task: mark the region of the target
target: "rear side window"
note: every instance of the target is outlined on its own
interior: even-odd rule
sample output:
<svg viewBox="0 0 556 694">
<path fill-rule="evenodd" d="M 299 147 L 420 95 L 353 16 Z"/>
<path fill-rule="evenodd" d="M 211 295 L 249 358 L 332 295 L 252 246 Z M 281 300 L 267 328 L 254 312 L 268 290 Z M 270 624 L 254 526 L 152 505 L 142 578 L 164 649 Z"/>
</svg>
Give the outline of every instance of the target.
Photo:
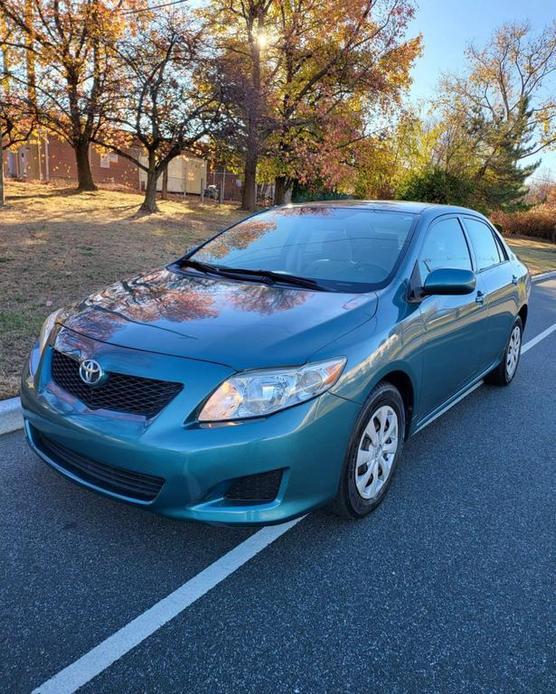
<svg viewBox="0 0 556 694">
<path fill-rule="evenodd" d="M 501 259 L 498 245 L 490 228 L 484 223 L 478 220 L 469 218 L 465 218 L 465 226 L 468 232 L 475 255 L 478 270 L 482 270 L 499 263 Z"/>
<path fill-rule="evenodd" d="M 431 271 L 441 268 L 472 269 L 469 251 L 460 223 L 456 218 L 448 218 L 435 223 L 428 231 L 420 256 L 419 267 L 423 281 Z"/>
<path fill-rule="evenodd" d="M 504 246 L 497 233 L 493 231 L 493 235 L 497 244 L 500 257 L 501 261 L 503 262 L 509 259 L 508 256 L 507 252 Z"/>
</svg>

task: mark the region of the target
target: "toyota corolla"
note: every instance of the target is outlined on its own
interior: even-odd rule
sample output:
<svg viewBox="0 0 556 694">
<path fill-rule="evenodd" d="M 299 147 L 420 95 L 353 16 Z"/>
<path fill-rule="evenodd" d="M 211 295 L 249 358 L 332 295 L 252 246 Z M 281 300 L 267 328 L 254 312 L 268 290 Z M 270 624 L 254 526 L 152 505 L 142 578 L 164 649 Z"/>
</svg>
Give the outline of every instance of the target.
<svg viewBox="0 0 556 694">
<path fill-rule="evenodd" d="M 363 517 L 381 502 L 391 483 L 405 440 L 437 417 L 482 379 L 501 386 L 511 383 L 518 365 L 530 289 L 529 273 L 486 218 L 470 209 L 413 203 L 348 201 L 286 206 L 259 213 L 231 227 L 164 268 L 118 283 L 48 317 L 23 372 L 21 396 L 27 440 L 39 457 L 69 479 L 96 492 L 176 518 L 231 524 L 276 523 L 326 504 L 349 518 Z"/>
</svg>

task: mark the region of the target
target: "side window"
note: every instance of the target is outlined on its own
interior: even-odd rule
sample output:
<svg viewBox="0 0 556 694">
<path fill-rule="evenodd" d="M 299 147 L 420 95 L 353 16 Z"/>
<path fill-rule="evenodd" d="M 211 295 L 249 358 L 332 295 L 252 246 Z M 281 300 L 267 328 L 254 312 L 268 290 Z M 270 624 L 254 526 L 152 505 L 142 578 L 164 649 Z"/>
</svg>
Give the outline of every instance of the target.
<svg viewBox="0 0 556 694">
<path fill-rule="evenodd" d="M 504 246 L 497 233 L 494 232 L 493 235 L 497 244 L 500 257 L 501 261 L 503 262 L 509 259 L 508 256 L 507 252 Z"/>
<path fill-rule="evenodd" d="M 490 228 L 484 223 L 478 220 L 469 218 L 465 218 L 465 226 L 468 232 L 475 255 L 477 263 L 477 269 L 481 270 L 500 263 L 500 254 L 498 245 Z"/>
<path fill-rule="evenodd" d="M 435 223 L 427 232 L 426 238 L 420 256 L 419 265 L 422 281 L 433 270 L 441 268 L 472 269 L 469 251 L 461 226 L 456 218 L 448 218 Z"/>
</svg>

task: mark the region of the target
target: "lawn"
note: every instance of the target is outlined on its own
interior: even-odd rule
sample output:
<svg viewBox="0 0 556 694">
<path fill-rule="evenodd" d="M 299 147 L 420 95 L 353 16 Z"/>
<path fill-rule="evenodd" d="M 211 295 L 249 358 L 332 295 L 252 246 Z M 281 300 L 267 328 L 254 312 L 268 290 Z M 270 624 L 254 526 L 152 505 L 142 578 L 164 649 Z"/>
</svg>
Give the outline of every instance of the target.
<svg viewBox="0 0 556 694">
<path fill-rule="evenodd" d="M 160 201 L 161 213 L 150 216 L 136 215 L 142 198 L 139 194 L 104 190 L 93 193 L 77 194 L 73 190 L 38 184 L 8 182 L 8 205 L 0 213 L 0 399 L 15 395 L 18 390 L 21 367 L 46 315 L 56 308 L 82 298 L 119 278 L 126 277 L 163 265 L 183 253 L 185 249 L 243 216 L 235 206 L 207 202 L 174 200 Z M 512 237 L 509 244 L 534 273 L 556 268 L 556 245 L 531 239 Z"/>
<path fill-rule="evenodd" d="M 511 248 L 528 267 L 531 274 L 538 274 L 547 271 L 556 270 L 556 244 L 541 240 L 525 237 L 521 237 L 511 236 L 506 239 Z"/>
<path fill-rule="evenodd" d="M 208 202 L 174 200 L 160 201 L 160 215 L 137 216 L 137 209 L 142 199 L 139 194 L 104 190 L 92 193 L 76 194 L 73 190 L 38 184 L 9 182 L 7 188 L 7 207 L 0 210 L 0 399 L 15 395 L 19 388 L 19 375 L 26 355 L 39 331 L 43 320 L 54 309 L 86 296 L 95 290 L 115 281 L 165 264 L 184 253 L 185 249 L 241 217 L 237 207 Z"/>
</svg>

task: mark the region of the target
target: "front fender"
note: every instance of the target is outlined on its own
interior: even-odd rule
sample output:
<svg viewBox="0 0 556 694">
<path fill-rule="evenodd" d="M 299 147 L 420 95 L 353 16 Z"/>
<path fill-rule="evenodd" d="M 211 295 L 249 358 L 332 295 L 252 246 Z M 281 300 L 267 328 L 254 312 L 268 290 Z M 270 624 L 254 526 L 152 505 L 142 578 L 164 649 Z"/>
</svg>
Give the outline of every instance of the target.
<svg viewBox="0 0 556 694">
<path fill-rule="evenodd" d="M 395 372 L 400 372 L 405 375 L 411 384 L 413 392 L 414 415 L 419 413 L 419 396 L 422 374 L 422 344 L 424 328 L 420 312 L 416 310 L 408 314 L 404 319 L 392 326 L 380 328 L 380 321 L 376 316 L 372 321 L 350 332 L 312 357 L 316 360 L 345 355 L 347 359 L 346 367 L 342 376 L 331 392 L 335 395 L 357 403 L 362 406 L 377 383 Z"/>
</svg>

